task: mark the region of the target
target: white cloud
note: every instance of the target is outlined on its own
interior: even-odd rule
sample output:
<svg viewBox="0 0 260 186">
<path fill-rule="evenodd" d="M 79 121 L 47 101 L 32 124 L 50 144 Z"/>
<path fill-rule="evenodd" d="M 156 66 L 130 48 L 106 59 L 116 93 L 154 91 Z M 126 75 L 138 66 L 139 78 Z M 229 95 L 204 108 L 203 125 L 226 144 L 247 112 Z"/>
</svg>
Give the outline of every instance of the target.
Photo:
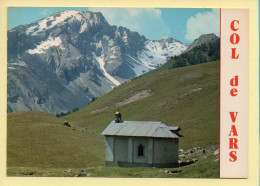
<svg viewBox="0 0 260 186">
<path fill-rule="evenodd" d="M 51 13 L 51 11 L 47 9 L 45 9 L 40 13 L 43 15 L 47 15 Z"/>
<path fill-rule="evenodd" d="M 104 16 L 108 22 L 109 24 L 114 25 L 126 27 L 132 31 L 137 31 L 138 33 L 143 35 L 149 39 L 161 39 L 165 37 L 168 37 L 170 33 L 170 30 L 164 21 L 161 15 L 161 11 L 160 9 L 152 8 L 88 8 L 88 10 L 95 12 L 101 12 Z"/>
<path fill-rule="evenodd" d="M 193 16 L 188 19 L 186 23 L 186 30 L 185 39 L 191 41 L 192 41 L 197 38 L 201 35 L 204 34 L 214 33 L 218 36 L 219 36 L 220 22 L 220 10 L 218 9 L 212 9 L 212 11 L 200 13 L 197 13 L 194 18 Z"/>
</svg>

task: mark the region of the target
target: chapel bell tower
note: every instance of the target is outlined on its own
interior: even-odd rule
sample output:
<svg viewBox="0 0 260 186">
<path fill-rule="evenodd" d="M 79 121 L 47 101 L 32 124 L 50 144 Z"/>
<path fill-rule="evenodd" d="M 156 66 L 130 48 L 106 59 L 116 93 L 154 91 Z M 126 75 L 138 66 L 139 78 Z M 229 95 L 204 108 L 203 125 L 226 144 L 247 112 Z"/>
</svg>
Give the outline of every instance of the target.
<svg viewBox="0 0 260 186">
<path fill-rule="evenodd" d="M 115 114 L 115 123 L 120 123 L 121 121 L 121 113 L 119 112 L 119 108 L 118 110 Z"/>
</svg>

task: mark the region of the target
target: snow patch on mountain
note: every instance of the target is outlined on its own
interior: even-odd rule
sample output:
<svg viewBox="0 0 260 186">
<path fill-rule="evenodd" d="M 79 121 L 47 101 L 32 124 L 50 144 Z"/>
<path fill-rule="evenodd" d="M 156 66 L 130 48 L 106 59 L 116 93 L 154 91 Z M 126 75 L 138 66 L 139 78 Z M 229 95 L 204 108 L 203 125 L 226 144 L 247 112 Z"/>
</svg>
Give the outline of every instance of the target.
<svg viewBox="0 0 260 186">
<path fill-rule="evenodd" d="M 15 70 L 16 68 L 14 67 L 18 66 L 23 67 L 27 67 L 28 65 L 23 61 L 21 61 L 17 60 L 17 61 L 10 63 L 7 64 L 8 67 L 7 68 L 11 70 Z"/>
<path fill-rule="evenodd" d="M 37 25 L 36 25 L 29 27 L 26 31 L 26 35 L 28 35 L 32 32 L 37 28 L 40 26 Z"/>
<path fill-rule="evenodd" d="M 150 70 L 154 69 L 165 63 L 168 59 L 169 57 L 178 55 L 182 53 L 183 51 L 187 49 L 187 46 L 182 44 L 179 41 L 169 42 L 153 41 L 149 40 L 151 41 L 146 41 L 144 50 L 138 53 L 138 57 L 141 62 L 145 65 L 150 68 Z"/>
<path fill-rule="evenodd" d="M 133 57 L 129 55 L 125 55 L 137 63 L 133 64 L 135 66 L 132 68 L 137 76 L 142 75 L 142 74 L 151 70 L 155 69 L 155 68 L 150 66 L 149 63 L 143 62 L 145 61 L 141 61 L 137 59 L 136 59 Z"/>
<path fill-rule="evenodd" d="M 28 66 L 24 61 L 16 60 L 11 63 L 6 64 L 8 65 L 8 69 L 15 70 L 17 66 L 24 67 L 28 67 Z"/>
<path fill-rule="evenodd" d="M 102 51 L 102 53 L 99 57 L 95 55 L 94 51 L 93 53 L 92 53 L 95 60 L 98 61 L 99 64 L 101 69 L 102 70 L 104 75 L 115 85 L 117 86 L 121 84 L 119 81 L 118 81 L 113 77 L 109 74 L 107 72 L 105 68 L 104 55 Z"/>
<path fill-rule="evenodd" d="M 87 29 L 87 23 L 85 22 L 81 25 L 79 33 L 81 34 L 82 33 Z"/>
<path fill-rule="evenodd" d="M 16 61 L 18 62 L 8 63 L 8 67 L 9 65 L 16 66 L 20 66 L 27 67 L 28 66 L 25 62 L 21 61 Z"/>
<path fill-rule="evenodd" d="M 50 37 L 45 41 L 44 41 L 38 45 L 37 45 L 35 49 L 29 49 L 28 52 L 30 54 L 39 54 L 46 53 L 46 51 L 44 51 L 53 46 L 60 46 L 61 50 L 62 49 L 65 49 L 61 46 L 59 45 L 61 45 L 62 42 L 60 38 L 59 37 L 53 38 L 54 37 Z"/>
<path fill-rule="evenodd" d="M 28 28 L 26 32 L 27 35 L 31 34 L 32 35 L 36 35 L 41 32 L 52 28 L 57 25 L 57 24 L 62 23 L 68 18 L 70 18 L 72 17 L 79 21 L 81 21 L 83 18 L 83 16 L 78 13 L 80 12 L 72 10 L 67 10 L 58 14 L 54 15 L 53 15 L 42 20 L 38 22 L 38 25 L 34 25 L 34 26 Z"/>
</svg>

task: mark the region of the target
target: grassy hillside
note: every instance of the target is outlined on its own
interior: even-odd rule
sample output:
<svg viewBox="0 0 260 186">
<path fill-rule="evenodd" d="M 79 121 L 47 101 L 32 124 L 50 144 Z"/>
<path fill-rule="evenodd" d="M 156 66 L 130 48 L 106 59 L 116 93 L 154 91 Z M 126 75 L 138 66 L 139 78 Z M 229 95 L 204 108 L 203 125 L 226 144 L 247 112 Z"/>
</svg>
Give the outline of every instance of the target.
<svg viewBox="0 0 260 186">
<path fill-rule="evenodd" d="M 39 175 L 60 175 L 62 170 L 57 168 L 83 168 L 91 169 L 93 176 L 131 176 L 131 173 L 128 174 L 129 169 L 116 168 L 110 169 L 104 167 L 105 159 L 105 137 L 100 134 L 105 128 L 114 118 L 114 114 L 119 106 L 123 120 L 161 121 L 170 126 L 180 126 L 182 130 L 180 132 L 184 137 L 180 139 L 180 148 L 185 150 L 195 147 L 206 147 L 214 145 L 217 146 L 219 137 L 219 62 L 217 61 L 177 69 L 173 69 L 148 75 L 143 77 L 121 85 L 84 108 L 65 117 L 59 118 L 43 112 L 23 112 L 9 113 L 8 116 L 7 162 L 9 175 L 19 175 L 19 172 L 30 172 L 26 175 L 31 175 L 31 169 L 37 169 Z M 182 173 L 170 175 L 170 177 L 218 177 L 218 162 L 214 161 L 216 157 L 211 157 L 193 165 L 181 168 Z M 158 169 L 145 169 L 144 174 L 137 174 L 132 177 L 154 176 L 165 177 L 158 173 Z M 73 127 L 67 127 L 63 126 L 63 121 L 66 119 Z M 48 168 L 52 173 L 46 174 L 41 172 L 43 168 Z M 133 168 L 132 171 L 139 171 L 142 169 Z M 69 177 L 72 173 L 64 173 Z M 191 172 L 198 170 L 195 175 Z M 111 170 L 110 174 L 106 173 Z M 212 168 L 210 172 L 209 167 Z M 55 170 L 49 168 L 56 168 Z"/>
<path fill-rule="evenodd" d="M 8 167 L 73 167 L 96 166 L 103 163 L 104 150 L 102 149 L 103 145 L 103 141 L 99 140 L 93 141 L 95 138 L 90 134 L 77 127 L 71 128 L 63 126 L 64 119 L 59 119 L 45 112 L 32 112 L 17 112 L 8 114 L 7 137 L 7 163 Z"/>
<path fill-rule="evenodd" d="M 119 107 L 122 114 L 122 119 L 125 120 L 161 121 L 171 126 L 179 126 L 183 129 L 181 132 L 185 137 L 180 140 L 180 147 L 185 149 L 197 146 L 207 146 L 213 144 L 218 144 L 219 120 L 219 62 L 211 62 L 194 66 L 190 66 L 183 68 L 168 70 L 143 77 L 122 85 L 118 87 L 113 91 L 103 96 L 88 106 L 81 110 L 65 117 L 69 121 L 78 126 L 84 127 L 88 127 L 90 131 L 94 133 L 98 136 L 114 118 L 114 114 L 118 108 L 117 105 L 127 99 L 139 95 L 141 98 L 144 93 L 147 97 Z"/>
</svg>

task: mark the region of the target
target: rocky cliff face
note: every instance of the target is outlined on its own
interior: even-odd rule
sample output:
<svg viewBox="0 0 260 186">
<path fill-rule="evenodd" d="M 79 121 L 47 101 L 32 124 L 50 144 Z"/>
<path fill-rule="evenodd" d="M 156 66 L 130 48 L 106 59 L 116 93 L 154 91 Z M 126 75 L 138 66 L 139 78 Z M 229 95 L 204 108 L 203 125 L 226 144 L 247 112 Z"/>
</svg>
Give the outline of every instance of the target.
<svg viewBox="0 0 260 186">
<path fill-rule="evenodd" d="M 35 22 L 25 25 L 21 25 L 8 31 L 8 111 L 33 110 L 40 110 L 54 113 L 65 112 L 77 108 L 81 108 L 87 105 L 90 101 L 92 97 L 98 97 L 106 93 L 123 82 L 156 68 L 165 63 L 167 58 L 171 56 L 177 55 L 187 49 L 187 46 L 176 40 L 170 38 L 157 41 L 151 41 L 136 32 L 132 32 L 128 29 L 123 27 L 109 25 L 101 13 L 73 11 L 70 10 L 56 13 L 51 16 Z"/>
</svg>

